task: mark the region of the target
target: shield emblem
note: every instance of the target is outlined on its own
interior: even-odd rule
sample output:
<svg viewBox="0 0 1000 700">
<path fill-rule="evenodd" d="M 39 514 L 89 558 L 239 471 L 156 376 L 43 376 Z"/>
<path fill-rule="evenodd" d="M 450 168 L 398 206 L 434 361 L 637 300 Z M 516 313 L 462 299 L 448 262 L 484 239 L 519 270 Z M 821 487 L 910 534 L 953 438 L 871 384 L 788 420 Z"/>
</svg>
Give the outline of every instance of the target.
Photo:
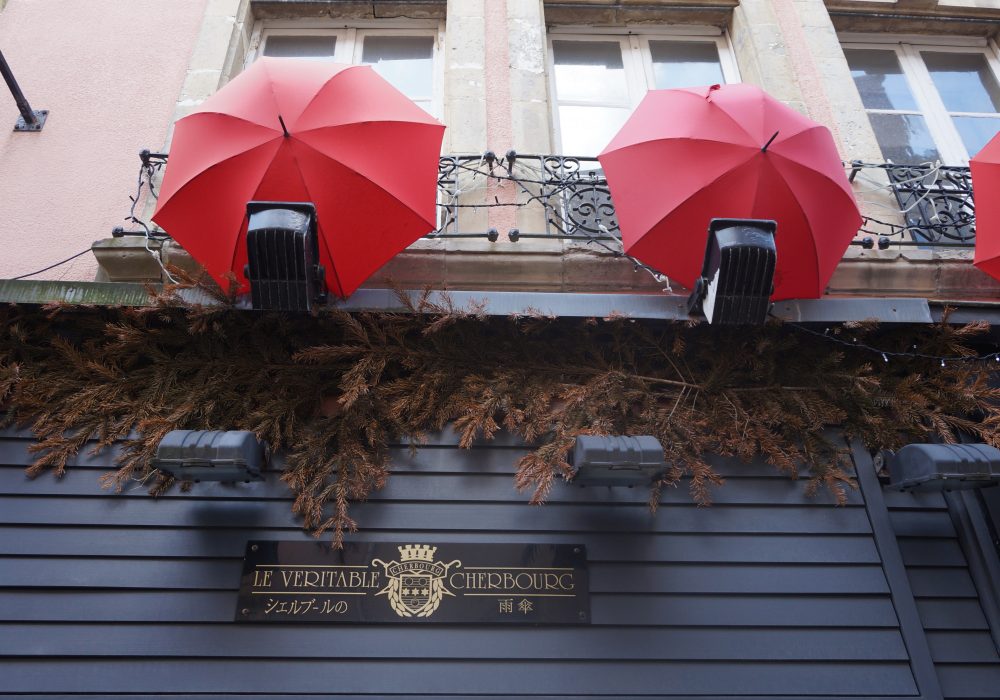
<svg viewBox="0 0 1000 700">
<path fill-rule="evenodd" d="M 400 599 L 404 606 L 412 613 L 419 613 L 427 604 L 430 598 L 433 579 L 427 574 L 412 574 L 401 576 Z"/>
</svg>

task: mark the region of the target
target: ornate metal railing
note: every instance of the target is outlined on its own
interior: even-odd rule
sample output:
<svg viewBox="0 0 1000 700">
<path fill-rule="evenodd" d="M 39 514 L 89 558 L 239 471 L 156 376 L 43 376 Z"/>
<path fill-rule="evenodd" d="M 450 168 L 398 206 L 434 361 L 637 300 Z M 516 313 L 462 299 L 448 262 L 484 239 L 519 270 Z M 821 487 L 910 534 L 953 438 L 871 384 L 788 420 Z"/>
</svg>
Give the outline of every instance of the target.
<svg viewBox="0 0 1000 700">
<path fill-rule="evenodd" d="M 488 152 L 481 156 L 443 156 L 440 161 L 438 185 L 439 195 L 439 226 L 428 238 L 467 237 L 484 236 L 495 241 L 501 232 L 492 230 L 476 233 L 464 224 L 463 212 L 500 207 L 534 210 L 540 215 L 540 230 L 523 232 L 517 229 L 507 232 L 511 241 L 537 237 L 608 241 L 619 240 L 619 227 L 607 183 L 596 159 L 558 155 L 526 155 L 508 152 L 502 159 Z M 505 185 L 509 191 L 498 193 Z"/>
<path fill-rule="evenodd" d="M 853 162 L 850 178 L 853 182 L 862 171 L 883 171 L 899 209 L 899 213 L 889 212 L 887 217 L 867 216 L 862 230 L 878 236 L 878 247 L 904 246 L 972 248 L 975 242 L 975 208 L 969 167 L 945 166 L 928 163 L 913 165 L 885 163 L 877 164 Z M 874 238 L 869 237 L 865 242 L 866 247 L 874 247 Z M 872 185 L 879 185 L 876 178 Z"/>
<path fill-rule="evenodd" d="M 438 227 L 425 238 L 483 238 L 496 242 L 503 233 L 511 243 L 526 238 L 567 239 L 596 244 L 620 256 L 620 231 L 609 187 L 596 158 L 510 153 L 500 157 L 490 152 L 479 155 L 445 155 L 440 158 L 438 176 Z M 973 247 L 975 239 L 975 213 L 969 168 L 928 164 L 909 165 L 851 162 L 849 179 L 858 184 L 857 190 L 866 213 L 857 245 L 885 248 L 897 246 Z M 144 183 L 155 198 L 155 182 L 168 156 L 142 152 L 139 185 L 128 220 L 140 226 L 144 225 L 134 214 Z M 504 232 L 491 227 L 487 211 L 498 207 L 518 211 L 519 216 L 498 217 L 512 226 Z M 879 187 L 890 190 L 897 206 L 876 201 Z M 115 235 L 129 233 L 117 228 Z"/>
</svg>

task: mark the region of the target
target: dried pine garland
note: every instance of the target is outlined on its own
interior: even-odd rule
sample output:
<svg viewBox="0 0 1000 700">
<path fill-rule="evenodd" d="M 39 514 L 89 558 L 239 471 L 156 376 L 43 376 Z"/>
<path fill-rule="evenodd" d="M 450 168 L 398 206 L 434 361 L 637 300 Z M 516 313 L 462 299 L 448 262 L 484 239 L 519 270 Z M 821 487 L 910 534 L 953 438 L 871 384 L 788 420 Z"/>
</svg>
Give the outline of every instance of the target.
<svg viewBox="0 0 1000 700">
<path fill-rule="evenodd" d="M 107 486 L 121 488 L 135 479 L 146 480 L 157 495 L 173 484 L 149 466 L 159 440 L 172 429 L 249 429 L 288 456 L 282 477 L 294 496 L 293 509 L 313 533 L 332 531 L 335 544 L 357 527 L 349 507 L 383 486 L 388 478 L 388 446 L 397 439 L 419 442 L 423 434 L 454 424 L 464 447 L 505 429 L 536 447 L 519 461 L 515 484 L 542 503 L 555 479 L 572 475 L 566 458 L 578 434 L 653 434 L 664 444 L 670 471 L 652 490 L 650 503 L 655 509 L 661 488 L 688 479 L 693 500 L 706 505 L 722 480 L 704 459 L 704 455 L 758 456 L 793 477 L 799 464 L 811 464 L 810 490 L 825 485 L 842 499 L 852 480 L 842 467 L 845 456 L 822 438 L 822 428 L 836 424 L 874 449 L 963 431 L 1000 446 L 1000 392 L 988 382 L 997 363 L 955 363 L 946 367 L 921 359 L 888 363 L 776 324 L 752 330 L 613 319 L 557 319 L 534 315 L 507 318 L 487 317 L 481 308 L 459 309 L 422 298 L 405 313 L 348 314 L 332 310 L 301 317 L 182 305 L 170 289 L 143 308 L 88 308 L 58 304 L 42 310 L 11 306 L 0 310 L 0 406 L 6 406 L 7 420 L 30 425 L 38 439 L 28 475 L 65 471 L 68 460 L 92 439 L 100 450 L 123 440 L 119 469 L 101 478 Z M 967 355 L 988 329 L 984 324 L 883 329 L 857 323 L 847 332 L 890 350 L 917 347 L 937 355 Z"/>
</svg>

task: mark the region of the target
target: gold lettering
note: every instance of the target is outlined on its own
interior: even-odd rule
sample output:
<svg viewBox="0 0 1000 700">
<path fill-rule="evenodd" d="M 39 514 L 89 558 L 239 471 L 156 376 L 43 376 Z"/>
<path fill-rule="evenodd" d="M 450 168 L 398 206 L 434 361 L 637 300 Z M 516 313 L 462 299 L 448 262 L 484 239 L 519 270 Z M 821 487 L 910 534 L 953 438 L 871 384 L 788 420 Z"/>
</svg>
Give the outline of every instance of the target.
<svg viewBox="0 0 1000 700">
<path fill-rule="evenodd" d="M 254 578 L 253 587 L 271 587 L 271 578 L 273 571 L 269 569 L 263 569 L 257 568 L 254 572 Z"/>
</svg>

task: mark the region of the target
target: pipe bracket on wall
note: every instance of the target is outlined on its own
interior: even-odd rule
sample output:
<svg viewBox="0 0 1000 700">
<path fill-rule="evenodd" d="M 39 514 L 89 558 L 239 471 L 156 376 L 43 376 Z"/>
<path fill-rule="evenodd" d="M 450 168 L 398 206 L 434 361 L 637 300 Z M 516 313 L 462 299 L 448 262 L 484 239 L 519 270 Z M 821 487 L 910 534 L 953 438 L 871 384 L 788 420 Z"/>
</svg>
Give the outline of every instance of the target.
<svg viewBox="0 0 1000 700">
<path fill-rule="evenodd" d="M 48 110 L 33 110 L 24 95 L 2 53 L 0 51 L 0 72 L 12 94 L 20 112 L 20 116 L 14 127 L 14 132 L 36 132 L 41 131 L 47 119 Z"/>
</svg>

